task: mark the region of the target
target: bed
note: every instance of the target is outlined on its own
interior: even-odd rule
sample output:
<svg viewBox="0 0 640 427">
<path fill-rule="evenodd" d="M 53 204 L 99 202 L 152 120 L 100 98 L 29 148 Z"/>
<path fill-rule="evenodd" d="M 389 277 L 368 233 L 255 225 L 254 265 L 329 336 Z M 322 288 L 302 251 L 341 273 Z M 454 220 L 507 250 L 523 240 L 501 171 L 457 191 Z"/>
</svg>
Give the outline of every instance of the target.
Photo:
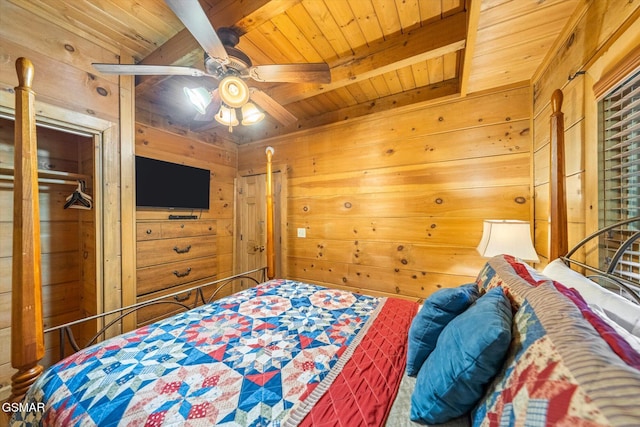
<svg viewBox="0 0 640 427">
<path fill-rule="evenodd" d="M 371 391 L 378 399 L 370 399 L 349 417 L 354 420 L 361 412 L 372 419 L 385 419 L 385 403 L 393 399 L 404 364 L 403 340 L 415 309 L 415 303 L 401 300 L 385 300 L 328 289 L 294 281 L 271 280 L 244 291 L 79 351 L 48 370 L 39 379 L 25 401 L 29 407 L 47 401 L 47 412 L 29 411 L 13 420 L 31 425 L 83 425 L 90 422 L 101 426 L 122 425 L 193 425 L 289 425 L 300 422 L 310 411 L 313 418 L 318 411 L 335 410 L 345 412 L 353 408 L 344 395 L 331 403 L 323 402 L 322 396 L 331 396 L 330 388 L 332 383 L 344 391 L 355 369 L 367 377 L 367 383 L 382 385 Z"/>
<path fill-rule="evenodd" d="M 31 85 L 34 67 L 22 57 L 16 63 L 20 83 L 16 90 L 16 156 L 15 209 L 14 254 L 12 340 L 12 364 L 19 372 L 12 378 L 12 425 L 96 425 L 105 426 L 128 425 L 306 425 L 310 426 L 409 425 L 408 406 L 415 384 L 404 375 L 407 358 L 407 335 L 419 305 L 414 302 L 391 298 L 377 298 L 295 281 L 273 279 L 271 164 L 272 150 L 267 150 L 267 280 L 251 288 L 91 346 L 76 353 L 43 372 L 39 362 L 44 353 L 39 272 L 39 240 L 37 195 L 35 121 Z M 552 258 L 567 255 L 563 173 L 560 165 L 552 171 Z M 552 124 L 553 164 L 563 165 L 561 95 L 554 94 Z"/>
</svg>

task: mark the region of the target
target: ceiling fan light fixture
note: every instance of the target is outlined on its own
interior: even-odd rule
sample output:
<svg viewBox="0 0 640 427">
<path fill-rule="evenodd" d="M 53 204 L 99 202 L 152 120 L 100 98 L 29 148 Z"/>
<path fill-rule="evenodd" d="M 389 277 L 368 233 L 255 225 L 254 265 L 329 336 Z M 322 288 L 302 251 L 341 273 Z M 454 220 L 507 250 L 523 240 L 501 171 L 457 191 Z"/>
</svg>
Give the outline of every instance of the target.
<svg viewBox="0 0 640 427">
<path fill-rule="evenodd" d="M 232 75 L 226 77 L 221 80 L 218 89 L 221 98 L 224 103 L 230 107 L 235 108 L 239 108 L 248 102 L 250 94 L 249 92 L 249 88 L 246 83 L 240 77 Z"/>
<path fill-rule="evenodd" d="M 189 100 L 195 107 L 200 114 L 205 114 L 206 109 L 211 102 L 212 98 L 211 94 L 206 88 L 202 87 L 192 88 L 184 87 L 184 91 L 187 96 Z"/>
<path fill-rule="evenodd" d="M 265 116 L 265 114 L 259 110 L 253 103 L 249 102 L 242 106 L 242 125 L 250 125 L 255 124 L 263 120 Z"/>
</svg>

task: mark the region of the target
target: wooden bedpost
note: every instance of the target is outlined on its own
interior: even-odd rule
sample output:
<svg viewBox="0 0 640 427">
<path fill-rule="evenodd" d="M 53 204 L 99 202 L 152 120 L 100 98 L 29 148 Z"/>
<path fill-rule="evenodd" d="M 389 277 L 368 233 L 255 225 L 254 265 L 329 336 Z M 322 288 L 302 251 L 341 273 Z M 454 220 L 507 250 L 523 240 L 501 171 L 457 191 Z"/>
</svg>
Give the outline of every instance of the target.
<svg viewBox="0 0 640 427">
<path fill-rule="evenodd" d="M 34 93 L 31 88 L 34 75 L 34 67 L 27 58 L 18 58 L 16 63 L 19 85 L 15 88 L 14 197 L 12 294 L 11 351 L 12 366 L 19 371 L 12 378 L 12 393 L 8 401 L 13 402 L 21 401 L 29 388 L 41 373 L 43 369 L 39 362 L 44 356 L 44 347 L 41 280 L 41 254 L 38 185 L 36 128 L 34 98 Z"/>
<path fill-rule="evenodd" d="M 275 276 L 274 231 L 273 193 L 272 170 L 272 157 L 274 153 L 274 148 L 270 146 L 266 148 L 267 162 L 267 169 L 266 173 L 267 177 L 266 190 L 267 207 L 266 218 L 267 228 L 266 245 L 267 267 L 267 278 L 272 280 Z"/>
<path fill-rule="evenodd" d="M 550 232 L 549 239 L 550 243 L 549 262 L 568 253 L 568 238 L 565 187 L 565 167 L 564 124 L 564 113 L 561 111 L 563 99 L 563 93 L 559 88 L 552 93 L 551 102 L 552 113 L 550 117 Z"/>
</svg>

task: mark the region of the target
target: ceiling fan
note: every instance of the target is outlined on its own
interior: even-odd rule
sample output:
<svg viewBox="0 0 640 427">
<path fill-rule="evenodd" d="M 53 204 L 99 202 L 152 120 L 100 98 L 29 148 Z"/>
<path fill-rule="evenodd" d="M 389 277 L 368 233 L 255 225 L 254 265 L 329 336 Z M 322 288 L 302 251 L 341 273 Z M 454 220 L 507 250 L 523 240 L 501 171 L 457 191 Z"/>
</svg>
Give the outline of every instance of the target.
<svg viewBox="0 0 640 427">
<path fill-rule="evenodd" d="M 331 78 L 329 66 L 325 63 L 277 64 L 253 65 L 251 59 L 243 52 L 235 47 L 240 37 L 237 31 L 232 28 L 220 28 L 217 33 L 206 14 L 197 0 L 164 0 L 205 51 L 204 69 L 184 66 L 92 63 L 95 69 L 106 74 L 133 75 L 162 75 L 204 77 L 209 77 L 219 81 L 218 87 L 210 92 L 202 87 L 195 91 L 185 88 L 185 91 L 200 113 L 196 118 L 200 120 L 214 118 L 221 123 L 228 124 L 230 132 L 233 126 L 238 124 L 235 114 L 235 108 L 243 108 L 243 125 L 250 124 L 249 113 L 244 111 L 250 99 L 285 126 L 294 122 L 298 119 L 266 93 L 254 87 L 249 88 L 244 80 L 251 79 L 261 82 L 329 83 Z M 254 107 L 253 122 L 259 121 L 261 113 Z"/>
</svg>

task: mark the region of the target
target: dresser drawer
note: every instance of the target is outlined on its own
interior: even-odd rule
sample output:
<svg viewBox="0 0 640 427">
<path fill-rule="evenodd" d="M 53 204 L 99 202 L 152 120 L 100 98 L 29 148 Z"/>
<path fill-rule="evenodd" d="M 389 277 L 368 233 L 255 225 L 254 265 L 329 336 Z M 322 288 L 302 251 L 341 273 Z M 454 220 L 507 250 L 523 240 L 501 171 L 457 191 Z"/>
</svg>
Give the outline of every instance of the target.
<svg viewBox="0 0 640 427">
<path fill-rule="evenodd" d="M 136 225 L 136 237 L 137 241 L 147 240 L 151 240 L 160 239 L 162 235 L 162 222 L 138 222 Z"/>
<path fill-rule="evenodd" d="M 211 236 L 216 235 L 216 220 L 187 220 L 185 221 L 171 220 L 168 221 L 141 222 L 137 223 L 137 240 L 140 241 L 161 239 L 196 236 Z"/>
<path fill-rule="evenodd" d="M 216 253 L 216 236 L 197 236 L 195 237 L 141 241 L 137 242 L 137 267 L 141 268 L 159 264 L 181 261 L 202 257 L 213 257 Z"/>
<path fill-rule="evenodd" d="M 187 311 L 187 309 L 175 303 L 185 304 L 189 309 L 194 308 L 194 303 L 201 305 L 202 301 L 197 298 L 197 291 L 186 291 L 188 289 L 197 286 L 198 282 L 196 282 L 167 289 L 161 292 L 156 292 L 137 298 L 136 302 L 140 303 L 164 295 L 170 294 L 180 290 L 185 290 L 184 292 L 167 299 L 173 303 L 153 304 L 147 307 L 142 308 L 137 311 L 137 323 L 138 327 L 170 316 L 178 313 Z M 213 291 L 215 285 L 203 288 L 206 299 Z M 205 280 L 199 282 L 205 283 L 211 280 L 215 280 L 215 277 Z"/>
<path fill-rule="evenodd" d="M 137 293 L 138 296 L 186 283 L 205 278 L 215 276 L 217 270 L 216 257 L 204 257 L 152 266 L 138 269 L 136 273 Z"/>
<path fill-rule="evenodd" d="M 211 220 L 196 220 L 192 222 L 176 221 L 169 221 L 162 224 L 162 238 L 169 238 L 193 236 L 212 236 L 216 235 L 216 222 Z"/>
</svg>

